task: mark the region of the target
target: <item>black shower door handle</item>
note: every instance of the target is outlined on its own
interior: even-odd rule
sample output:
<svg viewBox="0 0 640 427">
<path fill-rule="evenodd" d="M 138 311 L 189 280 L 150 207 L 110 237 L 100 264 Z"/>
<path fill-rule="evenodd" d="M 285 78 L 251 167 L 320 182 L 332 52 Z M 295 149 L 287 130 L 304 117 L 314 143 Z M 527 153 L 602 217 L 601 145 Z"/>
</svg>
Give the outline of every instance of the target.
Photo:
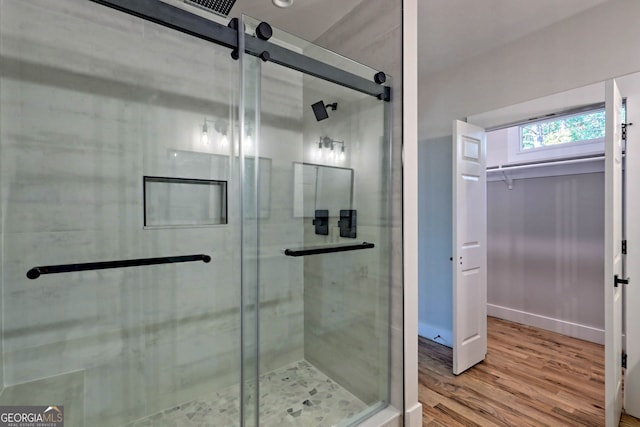
<svg viewBox="0 0 640 427">
<path fill-rule="evenodd" d="M 376 244 L 365 242 L 358 244 L 337 245 L 331 246 L 319 246 L 302 248 L 288 249 L 284 249 L 284 254 L 287 256 L 295 257 L 320 254 L 340 252 L 350 251 L 374 248 Z"/>
</svg>

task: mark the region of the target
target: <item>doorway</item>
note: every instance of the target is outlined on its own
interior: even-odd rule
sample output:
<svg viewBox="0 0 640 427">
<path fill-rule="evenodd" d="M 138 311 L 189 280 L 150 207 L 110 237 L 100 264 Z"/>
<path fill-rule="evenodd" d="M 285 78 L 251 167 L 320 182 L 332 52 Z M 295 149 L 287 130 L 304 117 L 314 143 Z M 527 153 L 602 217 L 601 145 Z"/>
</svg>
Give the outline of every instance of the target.
<svg viewBox="0 0 640 427">
<path fill-rule="evenodd" d="M 509 176 L 505 173 L 507 168 L 498 167 L 495 173 L 499 173 L 501 175 L 500 178 L 496 180 L 496 183 L 503 186 L 507 192 L 508 191 L 513 191 L 513 185 L 518 181 L 514 182 L 513 176 Z M 575 198 L 576 187 L 576 182 L 573 182 L 573 184 L 565 184 L 564 186 L 569 188 L 565 188 L 565 192 L 564 197 L 561 191 L 556 197 L 561 200 L 574 193 Z M 513 163 L 509 166 L 515 166 L 514 169 L 522 169 L 526 168 L 531 169 L 535 166 L 536 167 L 539 165 L 534 165 L 518 164 L 514 165 Z M 604 84 L 597 86 L 596 89 L 598 92 L 597 96 L 601 101 L 603 97 L 602 95 L 603 93 Z M 554 177 L 564 175 L 566 175 L 566 171 L 562 171 L 562 169 L 558 169 L 552 174 L 550 174 L 550 177 Z M 469 121 L 473 123 L 482 123 L 481 118 L 482 120 L 482 115 L 475 117 L 469 118 Z M 443 255 L 444 250 L 439 250 L 441 251 L 436 251 L 432 254 L 432 258 L 439 255 Z M 577 221 L 570 221 L 571 217 L 569 216 L 565 220 L 567 224 L 572 226 Z M 592 159 L 585 160 L 584 158 L 580 159 L 573 158 L 572 161 L 581 162 L 587 161 L 591 162 Z M 563 94 L 557 98 L 561 99 L 559 100 L 566 102 L 567 94 Z M 556 268 L 560 269 L 558 268 L 563 264 L 556 259 L 552 259 L 556 264 Z M 502 116 L 502 120 L 504 120 L 504 117 L 509 115 L 505 112 L 508 108 L 501 110 Z M 548 315 L 546 316 L 537 316 L 538 318 L 542 318 L 542 320 L 547 321 L 551 320 Z M 450 140 L 448 141 L 446 137 L 442 141 L 442 147 L 444 147 L 447 143 L 450 144 Z M 446 289 L 446 280 L 441 282 L 440 291 L 444 288 Z M 449 236 L 446 230 L 441 233 L 445 240 Z M 434 334 L 429 337 L 434 337 L 441 338 L 444 334 Z M 597 328 L 586 328 L 589 333 L 598 332 L 591 330 Z M 586 174 L 584 170 L 574 173 L 577 175 L 582 174 Z M 554 167 L 566 167 L 566 165 L 555 164 Z M 600 283 L 600 291 L 602 288 L 602 279 L 599 279 Z M 521 198 L 519 203 L 522 203 L 527 200 Z M 522 315 L 522 309 L 516 311 L 519 313 L 517 314 Z M 601 307 L 598 311 L 602 313 L 604 311 Z M 444 163 L 442 158 L 438 159 L 440 160 L 436 160 Z M 522 114 L 522 111 L 514 113 L 517 114 Z M 432 182 L 438 181 L 435 179 L 431 179 Z M 537 235 L 533 237 L 539 238 L 541 236 Z M 600 274 L 599 277 L 602 278 L 604 274 Z M 566 156 L 562 161 L 567 161 Z M 592 169 L 589 173 L 595 173 Z M 507 123 L 512 123 L 514 122 L 506 121 Z M 600 262 L 602 262 L 602 257 L 600 257 Z M 558 211 L 562 214 L 563 210 Z M 511 185 L 512 189 L 508 190 Z M 565 241 L 568 239 L 564 238 L 563 241 Z M 520 266 L 524 263 L 521 261 Z M 524 225 L 520 224 L 520 228 Z M 573 327 L 577 325 L 569 325 Z M 445 203 L 440 203 L 441 206 Z M 538 212 L 544 211 L 543 209 Z M 548 113 L 548 110 L 544 113 Z M 443 149 L 442 152 L 446 152 Z M 604 206 L 601 203 L 600 206 Z M 558 222 L 554 221 L 554 224 Z M 535 260 L 532 257 L 531 260 Z M 546 254 L 543 253 L 543 255 L 548 255 Z M 434 148 L 433 146 L 429 148 Z M 597 289 L 595 291 L 597 294 Z M 505 121 L 502 121 L 503 124 Z M 588 105 L 588 103 L 584 105 Z M 530 115 L 527 117 L 531 117 Z M 435 146 L 437 147 L 437 143 Z M 444 215 L 446 216 L 446 212 Z M 524 178 L 525 177 L 519 177 Z M 442 182 L 442 180 L 439 181 Z M 573 210 L 576 211 L 576 209 Z M 539 104 L 538 107 L 539 109 Z M 527 178 L 530 179 L 532 178 Z M 620 193 L 621 195 L 621 190 Z M 422 291 L 422 286 L 421 289 Z M 588 326 L 590 325 L 585 325 Z M 562 331 L 565 332 L 567 331 Z M 424 335 L 427 336 L 429 335 Z"/>
</svg>

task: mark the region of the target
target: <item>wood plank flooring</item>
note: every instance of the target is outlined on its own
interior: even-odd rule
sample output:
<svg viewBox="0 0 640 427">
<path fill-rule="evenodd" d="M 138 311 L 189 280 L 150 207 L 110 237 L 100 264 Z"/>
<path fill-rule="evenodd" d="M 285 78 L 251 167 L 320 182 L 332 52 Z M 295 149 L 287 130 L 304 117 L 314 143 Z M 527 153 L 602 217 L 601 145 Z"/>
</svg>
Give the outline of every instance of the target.
<svg viewBox="0 0 640 427">
<path fill-rule="evenodd" d="M 419 397 L 423 407 L 423 426 L 445 427 L 462 426 L 604 426 L 604 355 L 603 346 L 532 327 L 488 317 L 488 352 L 486 360 L 457 377 L 452 374 L 452 349 L 419 337 Z M 640 421 L 625 415 L 620 426 L 640 426 Z"/>
</svg>

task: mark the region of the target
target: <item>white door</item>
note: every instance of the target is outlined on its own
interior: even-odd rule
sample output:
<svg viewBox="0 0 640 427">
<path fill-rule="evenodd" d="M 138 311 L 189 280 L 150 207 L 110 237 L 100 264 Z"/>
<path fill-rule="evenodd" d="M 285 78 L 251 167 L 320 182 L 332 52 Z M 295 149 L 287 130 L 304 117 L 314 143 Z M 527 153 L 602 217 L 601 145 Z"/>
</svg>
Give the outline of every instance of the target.
<svg viewBox="0 0 640 427">
<path fill-rule="evenodd" d="M 483 360 L 487 351 L 487 311 L 486 226 L 486 137 L 484 129 L 459 121 L 454 121 L 453 128 L 453 291 L 453 373 L 457 375 Z"/>
<path fill-rule="evenodd" d="M 622 149 L 621 128 L 621 119 L 622 99 L 615 80 L 606 81 L 605 89 L 606 119 L 605 142 L 605 273 L 604 281 L 605 300 L 605 409 L 606 427 L 618 426 L 621 414 L 622 404 L 622 368 L 621 364 L 622 344 L 622 285 L 614 286 L 614 277 L 622 278 Z"/>
<path fill-rule="evenodd" d="M 640 309 L 640 286 L 638 286 L 638 278 L 640 278 L 640 223 L 637 219 L 640 208 L 640 150 L 633 133 L 638 128 L 634 126 L 628 129 L 627 141 L 635 141 L 635 143 L 627 143 L 626 154 L 626 198 L 625 202 L 626 216 L 626 238 L 630 244 L 627 249 L 625 264 L 625 273 L 630 279 L 630 285 L 625 288 L 626 338 L 627 368 L 625 372 L 624 406 L 626 413 L 640 419 Z M 638 105 L 632 105 L 633 99 L 627 98 L 627 113 L 631 109 L 636 111 Z"/>
</svg>

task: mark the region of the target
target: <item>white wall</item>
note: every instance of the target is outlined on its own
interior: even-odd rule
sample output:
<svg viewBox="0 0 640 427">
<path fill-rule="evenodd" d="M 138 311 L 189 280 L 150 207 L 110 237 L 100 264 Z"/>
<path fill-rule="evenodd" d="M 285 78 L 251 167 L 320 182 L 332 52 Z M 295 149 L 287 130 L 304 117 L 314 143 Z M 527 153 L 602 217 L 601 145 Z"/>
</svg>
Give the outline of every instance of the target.
<svg viewBox="0 0 640 427">
<path fill-rule="evenodd" d="M 419 255 L 419 281 L 420 285 L 419 300 L 419 318 L 418 331 L 419 335 L 451 347 L 453 343 L 452 329 L 453 325 L 452 310 L 452 263 L 449 258 L 453 255 L 452 240 L 452 152 L 451 137 L 443 137 L 419 146 L 419 186 L 420 192 L 419 209 L 423 214 L 419 216 L 419 226 L 418 237 L 420 242 Z"/>
<path fill-rule="evenodd" d="M 501 129 L 487 134 L 487 154 L 486 166 L 490 167 L 503 165 L 508 163 L 508 148 L 511 130 L 512 129 Z"/>
<path fill-rule="evenodd" d="M 418 175 L 419 171 L 418 154 L 418 94 L 416 89 L 418 85 L 418 0 L 403 0 L 402 23 L 402 113 L 403 173 L 402 177 L 403 203 L 402 223 L 403 227 L 403 251 L 407 254 L 404 258 L 403 273 L 404 280 L 403 289 L 403 371 L 404 423 L 405 427 L 416 427 L 422 424 L 422 406 L 418 399 L 418 344 L 416 339 L 418 318 L 418 272 L 419 239 L 417 235 L 419 214 L 418 203 Z"/>
<path fill-rule="evenodd" d="M 640 56 L 632 54 L 640 44 L 640 34 L 637 30 L 637 24 L 640 20 L 640 2 L 633 0 L 611 0 L 564 21 L 552 25 L 538 32 L 433 74 L 422 75 L 420 87 L 420 140 L 422 144 L 427 139 L 450 134 L 451 120 L 462 118 L 535 98 L 601 81 L 640 70 Z"/>
<path fill-rule="evenodd" d="M 602 278 L 604 274 L 604 173 L 595 173 L 515 179 L 510 189 L 501 181 L 489 182 L 487 190 L 488 212 L 487 268 L 488 276 L 488 314 L 494 316 L 547 329 L 603 344 L 604 316 L 604 296 L 602 290 Z"/>
</svg>

